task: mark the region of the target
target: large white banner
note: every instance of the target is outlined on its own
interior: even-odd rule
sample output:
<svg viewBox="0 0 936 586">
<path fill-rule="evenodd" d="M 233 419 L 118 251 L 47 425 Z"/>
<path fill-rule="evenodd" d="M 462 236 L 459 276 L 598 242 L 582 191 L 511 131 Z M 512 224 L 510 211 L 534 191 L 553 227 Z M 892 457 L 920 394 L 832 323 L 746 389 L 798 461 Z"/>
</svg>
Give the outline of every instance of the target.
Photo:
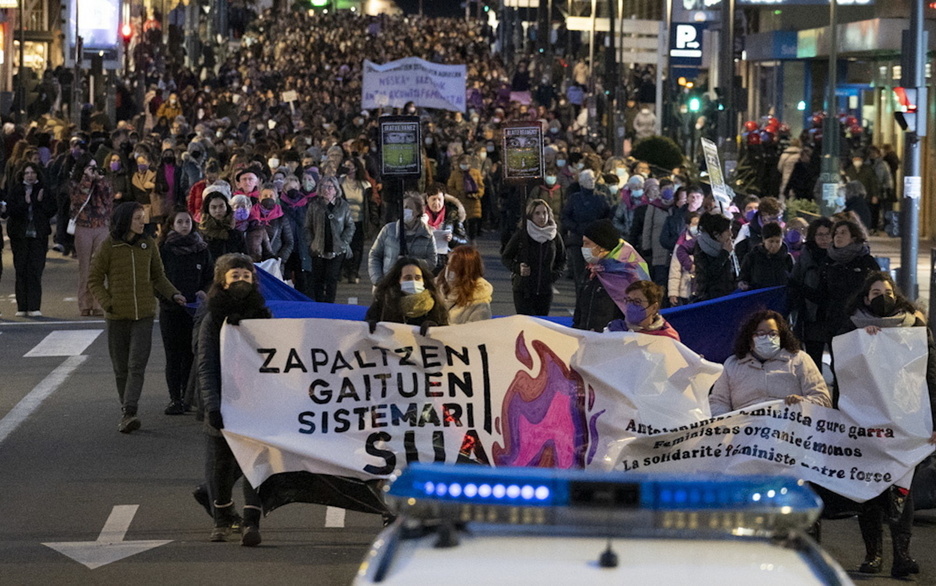
<svg viewBox="0 0 936 586">
<path fill-rule="evenodd" d="M 933 449 L 927 442 L 932 426 L 925 387 L 926 340 L 923 328 L 887 330 L 875 337 L 857 331 L 834 341 L 842 391 L 841 412 L 812 405 L 765 404 L 711 420 L 706 396 L 722 369 L 672 339 L 638 334 L 580 332 L 530 317 L 516 316 L 457 326 L 431 328 L 425 338 L 413 327 L 381 323 L 372 335 L 366 323 L 338 320 L 302 319 L 250 320 L 222 329 L 223 412 L 227 438 L 246 476 L 256 486 L 273 473 L 303 471 L 369 479 L 389 476 L 410 462 L 474 462 L 495 466 L 544 466 L 647 471 L 712 472 L 786 474 L 805 478 L 856 500 L 867 500 L 902 478 Z"/>
<path fill-rule="evenodd" d="M 373 109 L 385 107 L 402 107 L 411 101 L 421 107 L 464 112 L 466 107 L 466 65 L 445 65 L 433 63 L 416 57 L 409 57 L 381 65 L 365 60 L 363 68 L 362 105 L 363 109 Z"/>
</svg>

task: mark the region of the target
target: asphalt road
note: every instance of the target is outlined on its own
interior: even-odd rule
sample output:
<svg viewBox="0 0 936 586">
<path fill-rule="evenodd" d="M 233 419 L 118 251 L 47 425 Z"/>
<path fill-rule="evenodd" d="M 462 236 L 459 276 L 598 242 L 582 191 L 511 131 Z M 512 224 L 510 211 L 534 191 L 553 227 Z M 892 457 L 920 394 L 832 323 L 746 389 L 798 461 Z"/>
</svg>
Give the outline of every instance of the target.
<svg viewBox="0 0 936 586">
<path fill-rule="evenodd" d="M 141 405 L 142 430 L 127 436 L 115 430 L 120 416 L 102 320 L 78 317 L 74 296 L 77 262 L 50 251 L 42 318 L 14 318 L 12 260 L 7 246 L 3 256 L 4 274 L 0 284 L 0 517 L 0 584 L 226 584 L 348 584 L 382 522 L 374 516 L 297 503 L 275 511 L 262 522 L 263 545 L 254 549 L 207 542 L 212 522 L 189 493 L 203 476 L 203 437 L 200 426 L 191 415 L 171 417 L 161 413 L 168 399 L 163 382 L 164 355 L 157 327 Z M 846 569 L 858 567 L 863 553 L 855 519 L 824 523 L 823 544 Z M 914 579 L 918 584 L 936 584 L 936 560 L 928 554 L 936 544 L 936 514 L 931 511 L 919 513 L 912 548 L 924 571 Z M 494 256 L 497 246 L 492 239 L 482 241 L 490 279 L 495 287 L 494 314 L 512 313 L 508 276 Z M 341 285 L 338 300 L 369 303 L 370 285 Z M 567 314 L 571 306 L 571 281 L 561 281 L 553 314 Z M 893 583 L 889 577 L 868 579 L 853 573 L 856 583 L 872 585 Z M 111 562 L 107 556 L 116 550 L 133 554 Z"/>
</svg>

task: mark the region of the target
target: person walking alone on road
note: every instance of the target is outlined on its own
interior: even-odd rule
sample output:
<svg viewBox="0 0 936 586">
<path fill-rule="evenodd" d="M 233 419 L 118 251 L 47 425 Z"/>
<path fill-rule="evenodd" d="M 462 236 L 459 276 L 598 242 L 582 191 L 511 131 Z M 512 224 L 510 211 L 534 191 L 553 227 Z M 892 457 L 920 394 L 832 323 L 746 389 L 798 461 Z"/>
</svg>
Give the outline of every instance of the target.
<svg viewBox="0 0 936 586">
<path fill-rule="evenodd" d="M 566 256 L 564 244 L 558 232 L 552 209 L 544 199 L 533 199 L 527 204 L 526 215 L 526 222 L 515 232 L 506 246 L 502 255 L 502 262 L 511 272 L 514 305 L 517 313 L 522 315 L 549 316 L 553 295 L 553 285 L 563 273 L 566 265 Z"/>
<path fill-rule="evenodd" d="M 187 210 L 176 210 L 169 215 L 160 235 L 159 249 L 165 272 L 170 282 L 179 289 L 188 302 L 203 301 L 213 278 L 212 258 L 205 241 L 193 226 L 193 219 Z M 192 314 L 184 307 L 165 299 L 160 299 L 159 325 L 166 356 L 165 372 L 170 401 L 164 412 L 167 415 L 182 415 L 188 408 L 183 401 L 194 358 L 191 344 L 194 324 Z"/>
<path fill-rule="evenodd" d="M 144 381 L 145 370 L 151 350 L 153 321 L 156 311 L 155 291 L 179 305 L 185 305 L 186 299 L 166 277 L 155 242 L 144 234 L 144 211 L 142 205 L 135 202 L 127 202 L 118 206 L 113 215 L 110 234 L 103 242 L 92 260 L 88 280 L 88 287 L 105 312 L 108 344 L 123 412 L 117 431 L 128 433 L 139 429 L 138 404 Z"/>
<path fill-rule="evenodd" d="M 232 496 L 233 485 L 242 474 L 240 468 L 221 431 L 224 427 L 221 406 L 222 389 L 220 336 L 222 326 L 226 323 L 237 327 L 242 319 L 270 318 L 271 314 L 259 290 L 259 284 L 252 259 L 244 254 L 232 253 L 220 257 L 215 264 L 213 285 L 208 295 L 207 310 L 199 331 L 198 352 L 198 380 L 204 408 L 206 425 L 206 451 L 209 492 L 213 501 L 214 526 L 209 540 L 222 543 L 240 524 L 240 517 L 236 514 Z M 243 482 L 244 506 L 241 545 L 252 547 L 260 544 L 259 524 L 262 510 L 259 495 L 245 478 Z"/>
<path fill-rule="evenodd" d="M 49 236 L 51 232 L 50 221 L 56 214 L 56 201 L 52 193 L 47 193 L 45 185 L 41 181 L 42 175 L 40 167 L 37 163 L 25 163 L 8 187 L 8 203 L 2 217 L 7 218 L 7 229 L 13 255 L 15 275 L 15 291 L 17 307 L 16 316 L 41 317 L 42 275 L 45 267 Z"/>
</svg>

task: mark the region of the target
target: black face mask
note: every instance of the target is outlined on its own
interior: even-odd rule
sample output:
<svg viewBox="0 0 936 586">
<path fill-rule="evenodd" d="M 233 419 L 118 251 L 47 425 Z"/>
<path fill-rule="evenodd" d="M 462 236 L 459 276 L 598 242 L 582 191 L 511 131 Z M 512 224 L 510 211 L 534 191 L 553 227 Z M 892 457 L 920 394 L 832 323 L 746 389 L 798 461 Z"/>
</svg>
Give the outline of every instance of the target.
<svg viewBox="0 0 936 586">
<path fill-rule="evenodd" d="M 228 286 L 227 290 L 232 297 L 239 300 L 246 298 L 249 295 L 253 288 L 253 284 L 245 281 L 236 281 Z"/>
<path fill-rule="evenodd" d="M 260 202 L 261 207 L 267 210 L 273 210 L 276 204 L 275 200 L 271 198 L 267 198 Z"/>
<path fill-rule="evenodd" d="M 880 295 L 870 300 L 872 301 L 867 305 L 873 314 L 879 317 L 887 317 L 892 315 L 896 307 L 896 301 L 894 298 L 884 295 Z"/>
</svg>

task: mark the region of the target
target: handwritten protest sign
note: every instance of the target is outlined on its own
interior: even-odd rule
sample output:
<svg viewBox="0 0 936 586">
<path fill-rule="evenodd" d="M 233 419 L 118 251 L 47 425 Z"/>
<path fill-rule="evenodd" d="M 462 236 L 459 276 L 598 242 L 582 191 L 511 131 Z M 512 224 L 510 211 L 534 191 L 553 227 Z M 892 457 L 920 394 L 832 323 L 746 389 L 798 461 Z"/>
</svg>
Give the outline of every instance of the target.
<svg viewBox="0 0 936 586">
<path fill-rule="evenodd" d="M 433 108 L 464 112 L 466 107 L 466 65 L 445 65 L 434 63 L 415 57 L 409 57 L 380 65 L 365 59 L 363 69 L 362 98 L 362 109 L 372 109 L 386 107 L 403 107 L 406 103 L 411 102 L 420 107 Z"/>
</svg>

